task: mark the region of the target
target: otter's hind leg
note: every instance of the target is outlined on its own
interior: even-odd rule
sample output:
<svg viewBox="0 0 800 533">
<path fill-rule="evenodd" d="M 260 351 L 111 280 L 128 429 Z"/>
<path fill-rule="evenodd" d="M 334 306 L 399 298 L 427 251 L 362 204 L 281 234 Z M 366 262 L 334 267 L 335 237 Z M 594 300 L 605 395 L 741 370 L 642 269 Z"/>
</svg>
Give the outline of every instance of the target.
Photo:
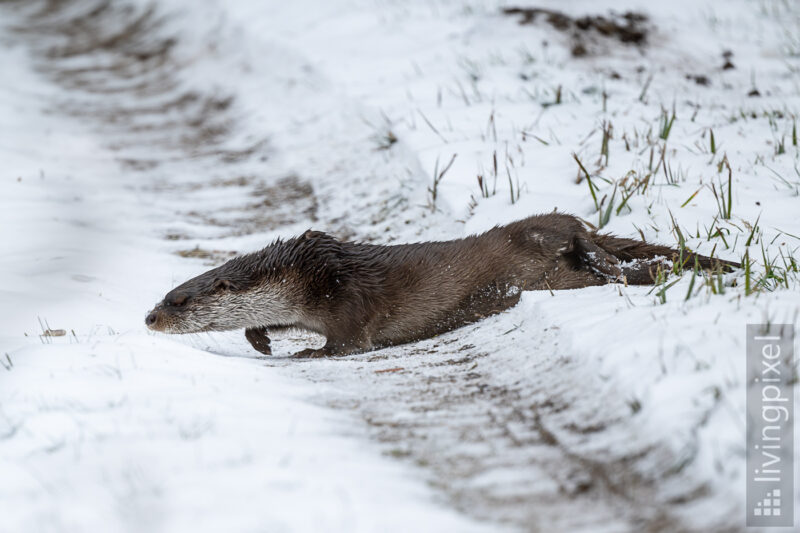
<svg viewBox="0 0 800 533">
<path fill-rule="evenodd" d="M 664 260 L 656 259 L 646 260 L 642 259 L 623 266 L 622 270 L 625 282 L 630 285 L 653 285 L 657 278 L 657 273 L 659 268 L 664 272 L 669 272 L 672 268 L 670 264 Z"/>
<path fill-rule="evenodd" d="M 583 237 L 577 237 L 575 240 L 575 251 L 579 254 L 582 261 L 590 268 L 608 277 L 610 281 L 619 279 L 622 274 L 622 271 L 619 265 L 619 259 L 588 239 Z"/>
<path fill-rule="evenodd" d="M 360 347 L 349 344 L 336 344 L 329 341 L 321 348 L 316 349 L 312 348 L 309 348 L 293 353 L 291 357 L 300 359 L 303 358 L 320 358 L 332 356 L 340 356 L 351 355 L 368 351 L 373 348 L 369 347 Z"/>
<path fill-rule="evenodd" d="M 332 354 L 323 348 L 319 349 L 308 348 L 294 353 L 290 356 L 295 359 L 318 358 L 326 357 Z"/>
<path fill-rule="evenodd" d="M 545 274 L 542 280 L 529 287 L 534 290 L 541 289 L 548 289 L 552 290 L 581 288 L 606 284 L 621 281 L 623 273 L 618 259 L 601 248 L 581 234 L 573 237 L 569 249 L 559 256 L 554 267 Z"/>
</svg>

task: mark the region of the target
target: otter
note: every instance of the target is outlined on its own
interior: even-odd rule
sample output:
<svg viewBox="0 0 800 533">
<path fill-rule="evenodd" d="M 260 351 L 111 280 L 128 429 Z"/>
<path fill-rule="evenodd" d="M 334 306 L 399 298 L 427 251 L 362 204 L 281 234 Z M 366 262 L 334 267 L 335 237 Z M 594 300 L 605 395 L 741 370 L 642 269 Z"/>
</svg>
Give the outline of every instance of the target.
<svg viewBox="0 0 800 533">
<path fill-rule="evenodd" d="M 277 241 L 258 252 L 240 256 L 176 287 L 146 316 L 146 325 L 152 330 L 169 333 L 186 333 L 245 329 L 245 337 L 258 352 L 271 354 L 269 333 L 294 328 L 315 332 L 327 337 L 323 348 L 299 351 L 295 357 L 317 357 L 357 353 L 431 337 L 503 311 L 519 302 L 522 291 L 572 289 L 611 283 L 654 284 L 658 269 L 682 268 L 731 269 L 741 266 L 737 263 L 698 255 L 691 252 L 601 233 L 577 217 L 555 212 L 534 216 L 472 236 L 450 241 L 387 245 L 368 244 L 340 241 L 325 233 L 310 230 L 298 237 Z"/>
</svg>

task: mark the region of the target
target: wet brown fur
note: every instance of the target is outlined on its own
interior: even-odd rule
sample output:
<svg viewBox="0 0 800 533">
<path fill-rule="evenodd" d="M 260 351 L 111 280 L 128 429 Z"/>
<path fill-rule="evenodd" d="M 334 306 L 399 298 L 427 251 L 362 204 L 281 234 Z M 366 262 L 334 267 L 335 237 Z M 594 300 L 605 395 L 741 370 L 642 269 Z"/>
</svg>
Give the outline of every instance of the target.
<svg viewBox="0 0 800 533">
<path fill-rule="evenodd" d="M 386 246 L 339 241 L 326 234 L 309 230 L 300 237 L 272 244 L 259 252 L 239 257 L 172 290 L 148 317 L 150 328 L 166 330 L 165 323 L 179 323 L 218 301 L 213 295 L 232 292 L 227 298 L 265 296 L 264 291 L 274 291 L 287 310 L 259 320 L 245 313 L 240 319 L 212 322 L 208 325 L 195 325 L 196 331 L 245 328 L 248 341 L 261 353 L 271 353 L 268 332 L 289 327 L 310 330 L 324 335 L 328 341 L 321 350 L 305 350 L 297 355 L 312 356 L 353 353 L 427 338 L 492 315 L 517 304 L 522 290 L 549 290 L 572 289 L 615 282 L 652 285 L 657 267 L 670 268 L 666 261 L 679 261 L 679 252 L 669 247 L 598 233 L 573 216 L 556 213 L 531 217 L 459 240 Z M 683 265 L 690 269 L 697 263 L 703 269 L 739 267 L 739 264 L 684 252 Z M 191 305 L 196 299 L 204 301 L 192 310 Z M 238 305 L 229 312 L 241 312 Z"/>
</svg>

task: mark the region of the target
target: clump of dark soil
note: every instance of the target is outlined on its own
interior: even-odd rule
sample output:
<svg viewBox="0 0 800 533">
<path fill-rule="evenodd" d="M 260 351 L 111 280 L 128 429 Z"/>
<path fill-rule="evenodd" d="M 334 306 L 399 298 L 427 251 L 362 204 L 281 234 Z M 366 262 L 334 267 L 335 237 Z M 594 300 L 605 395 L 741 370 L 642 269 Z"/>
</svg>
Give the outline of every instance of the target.
<svg viewBox="0 0 800 533">
<path fill-rule="evenodd" d="M 704 86 L 710 86 L 711 82 L 709 78 L 705 75 L 686 74 L 686 79 L 694 81 L 697 85 Z"/>
<path fill-rule="evenodd" d="M 724 60 L 724 63 L 721 69 L 726 70 L 735 69 L 735 66 L 732 61 L 733 53 L 730 49 L 723 52 L 722 56 Z"/>
<path fill-rule="evenodd" d="M 540 18 L 557 30 L 569 34 L 571 39 L 571 52 L 574 57 L 582 57 L 590 54 L 592 41 L 598 36 L 618 41 L 626 45 L 631 45 L 642 47 L 647 44 L 648 28 L 648 17 L 641 13 L 628 11 L 622 14 L 611 12 L 607 16 L 599 15 L 589 15 L 577 18 L 555 10 L 540 8 L 507 7 L 502 10 L 503 14 L 510 16 L 520 16 L 519 25 L 534 24 Z"/>
</svg>

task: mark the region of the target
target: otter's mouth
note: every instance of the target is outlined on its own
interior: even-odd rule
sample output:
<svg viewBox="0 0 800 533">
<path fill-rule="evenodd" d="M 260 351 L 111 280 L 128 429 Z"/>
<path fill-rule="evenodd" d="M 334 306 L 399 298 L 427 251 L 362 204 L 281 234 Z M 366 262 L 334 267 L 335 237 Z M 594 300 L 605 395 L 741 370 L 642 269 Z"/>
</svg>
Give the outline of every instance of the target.
<svg viewBox="0 0 800 533">
<path fill-rule="evenodd" d="M 159 307 L 157 307 L 148 313 L 145 319 L 145 323 L 149 330 L 165 333 L 176 333 L 173 320 L 169 320 L 166 313 Z"/>
<path fill-rule="evenodd" d="M 148 313 L 145 319 L 145 323 L 149 330 L 170 334 L 179 334 L 198 333 L 213 330 L 214 326 L 210 324 L 198 327 L 190 324 L 184 317 L 176 316 L 166 310 L 161 306 L 158 306 Z"/>
<path fill-rule="evenodd" d="M 182 334 L 199 333 L 217 331 L 225 331 L 239 328 L 226 327 L 214 321 L 208 321 L 211 317 L 201 317 L 193 312 L 193 309 L 182 307 L 176 310 L 173 306 L 165 305 L 162 302 L 146 315 L 145 320 L 145 324 L 150 330 L 162 333 L 171 334 Z"/>
</svg>

